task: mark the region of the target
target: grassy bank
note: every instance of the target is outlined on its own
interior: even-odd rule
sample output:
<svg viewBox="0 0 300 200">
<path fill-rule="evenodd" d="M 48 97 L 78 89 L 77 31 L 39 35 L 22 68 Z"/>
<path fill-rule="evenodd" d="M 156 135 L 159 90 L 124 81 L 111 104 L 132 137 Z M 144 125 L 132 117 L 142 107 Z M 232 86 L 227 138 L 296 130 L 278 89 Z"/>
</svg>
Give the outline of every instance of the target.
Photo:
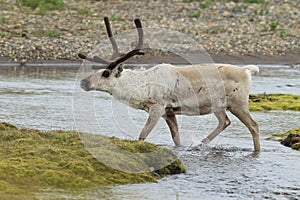
<svg viewBox="0 0 300 200">
<path fill-rule="evenodd" d="M 256 111 L 275 110 L 285 110 L 300 111 L 300 95 L 284 94 L 254 94 L 249 96 L 249 107 L 250 111 Z"/>
<path fill-rule="evenodd" d="M 1 199 L 10 199 L 15 196 L 31 197 L 35 193 L 44 188 L 63 189 L 72 191 L 86 188 L 122 184 L 148 182 L 156 182 L 158 178 L 169 174 L 184 173 L 185 169 L 179 159 L 169 150 L 154 145 L 150 143 L 126 140 L 120 140 L 116 138 L 107 138 L 103 136 L 98 136 L 109 140 L 118 147 L 128 151 L 140 154 L 150 152 L 154 152 L 161 149 L 166 159 L 174 159 L 175 161 L 162 169 L 151 172 L 139 173 L 130 173 L 116 170 L 103 164 L 93 157 L 85 148 L 77 132 L 69 131 L 53 131 L 47 132 L 30 129 L 19 129 L 11 124 L 0 122 L 0 195 Z M 142 164 L 151 167 L 146 158 L 140 161 Z M 106 155 L 109 157 L 115 156 L 113 155 Z M 94 135 L 91 137 L 99 137 Z M 107 150 L 106 154 L 110 154 Z"/>
</svg>

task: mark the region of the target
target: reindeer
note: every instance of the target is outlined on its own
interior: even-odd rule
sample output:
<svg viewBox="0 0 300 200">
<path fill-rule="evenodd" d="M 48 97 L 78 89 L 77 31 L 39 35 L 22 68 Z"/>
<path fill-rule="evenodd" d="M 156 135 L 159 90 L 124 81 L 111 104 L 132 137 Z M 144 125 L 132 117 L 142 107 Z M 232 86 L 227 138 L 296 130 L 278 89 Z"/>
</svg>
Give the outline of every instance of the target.
<svg viewBox="0 0 300 200">
<path fill-rule="evenodd" d="M 164 118 L 170 130 L 175 145 L 180 146 L 180 139 L 176 115 L 203 115 L 213 113 L 218 120 L 218 126 L 202 141 L 205 145 L 211 141 L 222 131 L 232 123 L 225 112 L 228 110 L 240 120 L 249 130 L 252 135 L 255 152 L 260 150 L 259 131 L 258 124 L 251 116 L 248 109 L 248 101 L 251 82 L 251 74 L 259 71 L 258 67 L 252 65 L 248 66 L 240 67 L 228 64 L 204 64 L 190 65 L 183 67 L 177 67 L 170 64 L 160 64 L 146 70 L 137 70 L 123 69 L 124 61 L 136 55 L 144 55 L 141 51 L 143 44 L 143 31 L 141 22 L 137 17 L 134 21 L 138 34 L 138 41 L 136 47 L 132 50 L 124 54 L 120 53 L 112 34 L 109 21 L 106 16 L 104 19 L 108 36 L 113 47 L 113 55 L 107 60 L 98 56 L 88 57 L 81 53 L 77 54 L 80 58 L 97 63 L 106 63 L 107 67 L 98 71 L 85 79 L 81 80 L 80 85 L 83 90 L 88 91 L 94 90 L 108 93 L 118 100 L 136 109 L 144 110 L 150 114 L 139 136 L 139 140 L 145 140 L 160 118 Z"/>
</svg>

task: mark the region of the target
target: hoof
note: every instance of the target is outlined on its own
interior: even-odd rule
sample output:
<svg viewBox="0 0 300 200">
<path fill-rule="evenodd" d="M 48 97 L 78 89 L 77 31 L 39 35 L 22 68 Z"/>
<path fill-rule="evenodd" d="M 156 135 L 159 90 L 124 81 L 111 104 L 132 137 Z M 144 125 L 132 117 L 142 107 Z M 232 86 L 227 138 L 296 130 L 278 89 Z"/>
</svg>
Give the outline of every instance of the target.
<svg viewBox="0 0 300 200">
<path fill-rule="evenodd" d="M 207 138 L 206 138 L 202 140 L 202 143 L 206 145 L 210 143 L 210 140 Z"/>
</svg>

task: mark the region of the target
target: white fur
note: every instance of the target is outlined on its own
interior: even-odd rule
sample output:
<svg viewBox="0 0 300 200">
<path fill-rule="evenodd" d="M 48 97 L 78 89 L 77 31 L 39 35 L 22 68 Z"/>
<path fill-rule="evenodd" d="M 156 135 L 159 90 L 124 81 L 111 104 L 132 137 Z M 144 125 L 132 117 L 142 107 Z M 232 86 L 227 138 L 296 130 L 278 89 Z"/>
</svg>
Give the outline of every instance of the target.
<svg viewBox="0 0 300 200">
<path fill-rule="evenodd" d="M 241 120 L 249 129 L 253 137 L 254 147 L 257 151 L 260 149 L 258 127 L 257 123 L 251 118 L 248 108 L 248 98 L 251 85 L 251 74 L 260 70 L 257 66 L 250 65 L 242 67 L 226 64 L 212 64 L 192 65 L 184 67 L 178 67 L 168 64 L 161 64 L 147 70 L 130 70 L 126 69 L 120 72 L 121 67 L 116 67 L 108 78 L 102 77 L 103 70 L 85 79 L 85 84 L 81 86 L 87 90 L 96 90 L 108 92 L 118 100 L 134 108 L 144 110 L 149 112 L 149 117 L 143 129 L 140 134 L 140 139 L 144 140 L 153 128 L 160 117 L 164 117 L 170 129 L 174 141 L 176 145 L 180 145 L 179 133 L 175 115 L 179 114 L 190 115 L 198 115 L 214 113 L 219 120 L 219 124 L 217 128 L 202 141 L 207 144 L 231 123 L 224 110 L 229 110 Z M 120 77 L 115 75 L 120 73 Z"/>
</svg>

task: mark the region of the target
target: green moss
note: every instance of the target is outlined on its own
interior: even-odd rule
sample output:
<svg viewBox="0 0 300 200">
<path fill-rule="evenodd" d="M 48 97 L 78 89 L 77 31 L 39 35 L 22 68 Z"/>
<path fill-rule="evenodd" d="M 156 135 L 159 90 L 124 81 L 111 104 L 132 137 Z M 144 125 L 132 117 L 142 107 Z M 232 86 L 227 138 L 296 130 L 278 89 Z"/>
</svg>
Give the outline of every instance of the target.
<svg viewBox="0 0 300 200">
<path fill-rule="evenodd" d="M 282 133 L 276 133 L 271 135 L 271 136 L 265 139 L 269 140 L 273 140 L 280 141 L 280 142 L 284 140 L 284 138 L 288 137 L 291 134 L 300 134 L 300 128 L 296 128 L 292 129 L 286 132 Z"/>
<path fill-rule="evenodd" d="M 92 12 L 88 9 L 90 8 L 84 7 L 82 8 L 80 8 L 77 12 L 78 15 L 88 15 Z"/>
<path fill-rule="evenodd" d="M 0 123 L 0 131 L 5 130 L 17 130 L 17 127 L 11 124 L 5 122 L 1 122 L 3 123 Z"/>
<path fill-rule="evenodd" d="M 270 21 L 269 28 L 270 26 L 270 31 L 276 31 L 274 30 L 278 27 L 279 23 L 278 21 L 272 21 L 271 23 Z"/>
<path fill-rule="evenodd" d="M 19 129 L 9 123 L 0 123 L 0 196 L 20 195 L 29 196 L 43 188 L 47 188 L 71 190 L 78 190 L 82 188 L 90 188 L 109 185 L 135 183 L 148 182 L 156 182 L 157 178 L 165 175 L 185 172 L 183 165 L 171 151 L 153 144 L 145 142 L 126 140 L 122 140 L 115 138 L 108 138 L 103 136 L 86 134 L 89 138 L 93 138 L 94 141 L 106 140 L 111 141 L 104 148 L 100 149 L 101 153 L 111 159 L 116 156 L 114 152 L 110 151 L 111 146 L 117 146 L 122 149 L 141 155 L 142 160 L 139 162 L 151 169 L 154 158 L 143 157 L 144 153 L 152 152 L 160 150 L 161 154 L 168 159 L 175 159 L 172 163 L 164 168 L 153 172 L 135 173 L 122 172 L 107 166 L 95 159 L 85 147 L 77 132 L 69 131 L 51 131 L 47 132 L 30 129 Z M 119 159 L 120 165 L 130 167 L 130 159 L 134 158 Z"/>
<path fill-rule="evenodd" d="M 199 18 L 201 16 L 201 12 L 200 11 L 196 11 L 194 12 L 189 14 L 189 17 L 192 18 Z"/>
<path fill-rule="evenodd" d="M 28 199 L 32 199 L 32 198 L 29 191 L 26 190 L 16 186 L 13 184 L 7 182 L 3 180 L 0 180 L 0 194 L 1 200 L 22 199 L 21 198 L 25 200 Z"/>
<path fill-rule="evenodd" d="M 22 7 L 23 12 L 31 12 L 27 10 L 30 9 L 32 9 L 33 10 L 38 8 L 38 14 L 44 15 L 49 10 L 58 10 L 63 8 L 64 6 L 64 1 L 62 0 L 17 0 L 17 1 Z"/>
<path fill-rule="evenodd" d="M 110 20 L 113 21 L 120 21 L 124 20 L 121 16 L 113 14 L 113 15 L 110 16 Z"/>
<path fill-rule="evenodd" d="M 253 95 L 249 95 L 249 110 L 252 111 L 276 110 L 287 110 L 300 111 L 300 95 L 284 94 L 257 94 Z"/>
<path fill-rule="evenodd" d="M 300 152 L 300 142 L 293 144 L 291 148 L 295 150 L 299 150 Z"/>
<path fill-rule="evenodd" d="M 206 0 L 199 2 L 199 6 L 202 8 L 206 8 L 211 6 L 213 4 L 212 0 Z"/>
<path fill-rule="evenodd" d="M 265 3 L 265 0 L 244 0 L 243 2 L 245 3 L 252 4 L 252 3 L 261 4 Z"/>
<path fill-rule="evenodd" d="M 291 134 L 300 134 L 300 128 L 296 128 L 292 129 L 283 134 L 285 136 L 287 136 Z"/>
<path fill-rule="evenodd" d="M 61 35 L 61 32 L 57 31 L 50 30 L 46 32 L 46 36 L 51 37 L 57 37 Z"/>
<path fill-rule="evenodd" d="M 28 8 L 35 9 L 42 6 L 46 7 L 46 9 L 51 10 L 58 9 L 62 9 L 64 7 L 64 3 L 63 0 L 18 0 L 19 3 L 23 6 L 30 7 Z"/>
</svg>

